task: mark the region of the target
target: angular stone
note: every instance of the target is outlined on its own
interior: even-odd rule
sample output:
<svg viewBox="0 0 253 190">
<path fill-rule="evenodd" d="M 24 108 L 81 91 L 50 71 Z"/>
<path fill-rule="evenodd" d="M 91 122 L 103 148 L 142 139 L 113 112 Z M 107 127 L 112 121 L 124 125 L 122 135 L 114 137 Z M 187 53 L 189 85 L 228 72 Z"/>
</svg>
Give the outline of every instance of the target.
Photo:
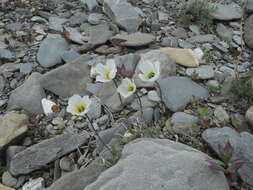
<svg viewBox="0 0 253 190">
<path fill-rule="evenodd" d="M 189 42 L 194 43 L 213 43 L 219 41 L 219 40 L 216 35 L 210 34 L 206 34 L 204 35 L 200 35 L 194 36 L 188 39 Z"/>
<path fill-rule="evenodd" d="M 138 139 L 126 145 L 122 153 L 122 158 L 118 163 L 101 174 L 96 181 L 86 187 L 84 190 L 110 190 L 114 189 L 135 190 L 163 190 L 167 189 L 180 190 L 187 190 L 191 189 L 198 190 L 229 190 L 226 178 L 222 172 L 213 172 L 207 165 L 206 160 L 208 156 L 205 154 L 183 144 L 168 140 L 154 139 Z"/>
<path fill-rule="evenodd" d="M 109 30 L 109 26 L 105 24 L 99 24 L 101 25 L 93 26 L 88 29 L 89 31 L 88 43 L 91 44 L 92 47 L 106 43 L 108 39 L 109 40 L 112 36 L 112 31 Z"/>
<path fill-rule="evenodd" d="M 21 152 L 20 152 L 13 157 L 10 163 L 10 171 L 14 176 L 22 174 L 27 174 L 31 172 L 42 168 L 49 163 L 76 149 L 78 147 L 82 145 L 87 142 L 87 138 L 86 137 L 82 135 L 72 134 L 66 134 L 58 136 L 57 136 L 53 138 L 45 140 L 28 148 Z"/>
<path fill-rule="evenodd" d="M 213 17 L 218 20 L 227 21 L 238 19 L 240 19 L 242 17 L 243 11 L 241 7 L 239 5 L 235 4 L 231 4 L 225 5 L 217 3 L 211 3 L 211 6 L 217 7 L 215 9 L 215 11 L 211 12 Z"/>
<path fill-rule="evenodd" d="M 49 34 L 42 42 L 40 45 L 39 50 L 37 55 L 37 59 L 41 66 L 46 67 L 50 67 L 60 63 L 62 62 L 61 56 L 63 52 L 69 49 L 69 46 L 66 40 L 59 35 L 57 34 Z"/>
<path fill-rule="evenodd" d="M 187 114 L 183 112 L 177 112 L 173 114 L 171 118 L 171 124 L 175 125 L 182 124 L 187 124 L 191 126 L 192 125 L 198 122 L 198 118 L 195 116 L 188 114 Z"/>
<path fill-rule="evenodd" d="M 253 25 L 253 15 L 252 15 L 248 17 L 245 22 L 244 29 L 244 40 L 248 47 L 252 49 L 253 49 L 253 35 L 252 31 Z"/>
<path fill-rule="evenodd" d="M 169 55 L 171 59 L 172 59 L 177 63 L 186 67 L 197 67 L 199 66 L 199 62 L 193 55 L 193 51 L 191 49 L 173 48 L 160 48 L 161 51 L 163 51 Z"/>
<path fill-rule="evenodd" d="M 86 36 L 85 38 L 76 28 L 67 27 L 65 28 L 68 33 L 68 36 L 71 41 L 76 43 L 79 44 L 84 44 L 86 40 Z"/>
<path fill-rule="evenodd" d="M 49 18 L 49 29 L 60 32 L 61 31 L 63 26 L 67 21 L 66 19 L 54 16 L 53 16 Z"/>
<path fill-rule="evenodd" d="M 0 49 L 0 60 L 12 61 L 14 58 L 14 57 L 13 53 L 9 50 L 1 48 Z"/>
<path fill-rule="evenodd" d="M 136 32 L 142 22 L 142 20 L 139 15 L 135 8 L 129 3 L 125 2 L 127 1 L 111 0 L 105 0 L 104 3 L 104 12 L 120 27 L 130 33 Z"/>
<path fill-rule="evenodd" d="M 226 42 L 230 42 L 232 41 L 232 37 L 233 31 L 229 29 L 223 24 L 222 23 L 218 23 L 217 26 L 216 31 L 219 37 L 223 40 L 228 41 Z"/>
<path fill-rule="evenodd" d="M 136 68 L 136 66 L 140 59 L 140 56 L 139 55 L 130 53 L 130 54 L 125 55 L 121 56 L 115 57 L 115 63 L 119 66 L 120 66 L 124 65 L 126 70 L 126 71 L 130 72 L 134 72 Z"/>
<path fill-rule="evenodd" d="M 119 45 L 129 47 L 136 47 L 145 46 L 150 44 L 156 40 L 155 36 L 154 36 L 150 34 L 138 32 L 137 33 L 129 34 L 119 34 L 111 38 L 112 43 L 113 42 L 115 42 Z M 119 41 L 118 43 L 115 41 Z"/>
<path fill-rule="evenodd" d="M 24 83 L 24 84 L 15 89 L 11 94 L 8 103 L 8 108 L 9 110 L 14 109 L 20 109 L 20 108 L 25 110 L 32 114 L 39 114 L 43 113 L 43 109 L 41 104 L 41 100 L 46 97 L 45 93 L 43 89 L 40 84 L 40 80 L 42 75 L 40 73 L 34 72 Z"/>
<path fill-rule="evenodd" d="M 209 93 L 207 89 L 194 82 L 190 79 L 185 77 L 167 77 L 158 81 L 158 84 L 159 82 L 162 93 L 163 99 L 166 105 L 171 111 L 176 112 L 181 110 L 185 108 L 187 104 L 191 101 L 192 97 L 198 98 L 200 99 L 204 99 L 209 97 Z"/>
<path fill-rule="evenodd" d="M 186 69 L 186 75 L 191 77 L 192 76 L 197 78 L 198 79 L 209 79 L 214 77 L 214 71 L 212 67 L 212 66 L 207 65 L 203 65 L 197 68 L 190 68 Z"/>
<path fill-rule="evenodd" d="M 11 143 L 14 140 L 25 133 L 26 132 L 28 128 L 27 127 L 24 123 L 28 120 L 28 116 L 24 114 L 19 114 L 12 112 L 10 112 L 2 116 L 0 116 L 0 151 L 7 145 Z"/>
<path fill-rule="evenodd" d="M 62 57 L 63 60 L 67 63 L 71 62 L 77 59 L 81 56 L 80 54 L 73 50 L 71 50 L 63 52 Z"/>
<path fill-rule="evenodd" d="M 253 140 L 253 135 L 247 132 L 238 133 L 233 129 L 229 127 L 224 127 L 222 128 L 211 128 L 206 130 L 202 133 L 202 137 L 216 153 L 220 156 L 220 152 L 219 147 L 223 147 L 229 142 L 233 148 L 234 150 L 232 156 L 234 158 L 240 158 L 245 162 L 243 166 L 239 169 L 239 175 L 243 181 L 247 182 L 249 185 L 253 186 L 253 146 L 251 146 L 251 144 Z"/>
<path fill-rule="evenodd" d="M 98 3 L 97 0 L 80 0 L 86 4 L 90 12 L 91 11 L 92 11 L 98 7 Z"/>
<path fill-rule="evenodd" d="M 82 55 L 84 56 L 81 56 L 73 62 L 68 63 L 55 69 L 48 72 L 43 75 L 40 81 L 42 86 L 53 93 L 62 97 L 69 97 L 73 95 L 74 94 L 81 94 L 85 93 L 86 85 L 89 82 L 91 82 L 91 78 L 89 77 L 90 73 L 90 69 L 88 64 L 87 63 L 90 58 L 90 57 L 86 55 Z"/>
</svg>

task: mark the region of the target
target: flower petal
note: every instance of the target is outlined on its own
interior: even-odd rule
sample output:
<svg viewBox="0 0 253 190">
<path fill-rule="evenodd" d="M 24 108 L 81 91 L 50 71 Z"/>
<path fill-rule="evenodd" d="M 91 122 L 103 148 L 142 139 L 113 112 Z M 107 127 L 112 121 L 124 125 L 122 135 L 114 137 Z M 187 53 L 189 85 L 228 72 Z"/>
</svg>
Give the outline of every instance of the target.
<svg viewBox="0 0 253 190">
<path fill-rule="evenodd" d="M 41 101 L 43 110 L 45 114 L 45 115 L 49 115 L 49 114 L 53 113 L 52 107 L 56 105 L 57 104 L 45 98 L 44 97 Z"/>
<path fill-rule="evenodd" d="M 96 72 L 102 75 L 105 71 L 106 73 L 106 67 L 102 64 L 100 63 L 96 65 L 95 70 Z"/>
<path fill-rule="evenodd" d="M 96 77 L 96 81 L 99 82 L 104 82 L 102 83 L 107 82 L 109 81 L 107 80 L 101 75 L 97 75 Z"/>
<path fill-rule="evenodd" d="M 145 76 L 144 74 L 140 74 L 138 75 L 139 77 L 142 81 L 147 82 L 148 81 Z"/>
</svg>

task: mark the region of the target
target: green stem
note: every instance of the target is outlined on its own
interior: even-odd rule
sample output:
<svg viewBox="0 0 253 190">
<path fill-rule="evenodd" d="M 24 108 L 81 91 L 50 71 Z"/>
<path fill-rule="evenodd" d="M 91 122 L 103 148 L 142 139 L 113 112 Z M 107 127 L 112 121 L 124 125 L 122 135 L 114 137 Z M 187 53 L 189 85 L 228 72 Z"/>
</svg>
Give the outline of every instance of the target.
<svg viewBox="0 0 253 190">
<path fill-rule="evenodd" d="M 91 120 L 86 113 L 86 116 L 92 128 L 92 129 L 100 141 L 103 145 L 105 148 L 106 146 L 106 148 L 113 156 L 113 153 L 111 149 L 102 139 L 96 130 Z"/>
<path fill-rule="evenodd" d="M 144 120 L 143 117 L 143 108 L 140 96 L 139 97 L 138 92 L 135 93 L 135 94 L 138 100 L 140 105 L 141 116 L 142 122 Z"/>
<path fill-rule="evenodd" d="M 165 109 L 166 107 L 163 99 L 162 92 L 160 85 L 156 80 L 155 83 L 158 88 L 159 94 L 161 101 L 161 102 L 163 106 L 163 112 L 165 112 Z"/>
</svg>

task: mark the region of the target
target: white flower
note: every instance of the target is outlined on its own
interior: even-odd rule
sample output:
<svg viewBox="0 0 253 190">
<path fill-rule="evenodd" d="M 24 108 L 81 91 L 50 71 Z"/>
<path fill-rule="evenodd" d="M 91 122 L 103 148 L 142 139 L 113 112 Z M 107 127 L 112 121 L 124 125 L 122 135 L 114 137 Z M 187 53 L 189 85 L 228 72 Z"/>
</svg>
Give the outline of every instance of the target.
<svg viewBox="0 0 253 190">
<path fill-rule="evenodd" d="M 49 115 L 53 113 L 52 107 L 57 105 L 56 104 L 56 103 L 53 102 L 45 98 L 44 97 L 41 101 L 43 110 L 45 114 L 45 115 Z"/>
<path fill-rule="evenodd" d="M 197 48 L 195 49 L 194 49 L 192 53 L 195 58 L 199 61 L 201 61 L 204 55 L 204 54 L 201 48 Z"/>
<path fill-rule="evenodd" d="M 74 115 L 77 115 L 82 116 L 86 114 L 89 110 L 89 109 L 91 102 L 90 98 L 88 96 L 84 96 L 82 97 L 78 95 L 73 95 L 73 96 L 69 98 L 68 102 L 67 111 L 68 112 Z"/>
<path fill-rule="evenodd" d="M 140 74 L 139 75 L 140 79 L 146 82 L 153 82 L 157 80 L 158 78 L 159 80 L 160 74 L 160 62 L 158 61 L 153 62 L 149 61 L 145 61 L 147 62 L 142 62 L 138 67 L 142 73 Z"/>
<path fill-rule="evenodd" d="M 96 80 L 96 81 L 101 82 L 108 82 L 114 79 L 116 75 L 117 70 L 116 65 L 114 61 L 115 60 L 107 60 L 106 64 L 104 65 L 100 63 L 96 65 L 95 69 L 97 73 Z"/>
<path fill-rule="evenodd" d="M 122 82 L 119 86 L 117 90 L 120 94 L 122 96 L 125 98 L 126 98 L 132 95 L 136 90 L 136 86 L 133 81 L 128 78 L 124 78 L 122 81 Z"/>
</svg>

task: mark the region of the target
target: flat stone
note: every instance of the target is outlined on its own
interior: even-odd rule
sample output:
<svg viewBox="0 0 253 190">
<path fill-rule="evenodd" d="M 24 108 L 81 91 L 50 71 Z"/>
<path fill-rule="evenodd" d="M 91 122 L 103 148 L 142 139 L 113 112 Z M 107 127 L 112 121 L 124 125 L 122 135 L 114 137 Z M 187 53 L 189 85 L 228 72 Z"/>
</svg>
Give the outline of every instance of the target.
<svg viewBox="0 0 253 190">
<path fill-rule="evenodd" d="M 44 74 L 41 78 L 40 82 L 41 82 L 42 87 L 62 97 L 69 97 L 73 95 L 74 94 L 83 94 L 85 93 L 86 85 L 87 83 L 91 82 L 89 65 L 87 63 L 90 59 L 90 57 L 86 55 L 83 55 L 74 61 L 61 66 Z"/>
<path fill-rule="evenodd" d="M 185 77 L 168 77 L 158 81 L 160 85 L 163 97 L 163 99 L 166 105 L 171 111 L 176 112 L 181 110 L 185 108 L 188 103 L 190 103 L 191 100 L 193 96 L 200 99 L 204 99 L 209 97 L 209 93 L 207 89 L 201 86 L 194 82 L 190 79 Z"/>
<path fill-rule="evenodd" d="M 124 65 L 125 68 L 127 72 L 134 72 L 136 68 L 138 61 L 139 63 L 140 57 L 140 56 L 136 54 L 130 53 L 131 54 L 122 55 L 124 56 L 119 56 L 115 57 L 115 64 L 116 62 L 117 66 L 121 66 Z"/>
<path fill-rule="evenodd" d="M 62 59 L 61 58 L 62 53 L 70 48 L 67 42 L 61 35 L 55 34 L 48 34 L 48 36 L 44 39 L 40 45 L 39 50 L 37 54 L 37 59 L 41 66 L 46 67 L 51 67 L 57 64 L 61 63 Z"/>
<path fill-rule="evenodd" d="M 20 69 L 20 65 L 19 64 L 11 63 L 5 63 L 5 64 L 0 66 L 0 74 L 2 74 L 6 72 L 11 72 L 18 71 Z"/>
<path fill-rule="evenodd" d="M 79 169 L 65 175 L 58 180 L 53 183 L 48 189 L 49 190 L 82 190 L 89 184 L 96 180 L 99 175 L 107 168 L 107 166 L 103 164 L 102 160 L 98 159 L 97 159 L 91 163 L 91 164 L 84 168 Z"/>
<path fill-rule="evenodd" d="M 119 34 L 111 38 L 111 41 L 119 41 L 119 45 L 129 47 L 136 47 L 145 46 L 150 44 L 155 41 L 156 38 L 153 35 L 145 33 L 137 32 L 138 33 L 128 34 Z M 121 41 L 123 42 L 120 42 Z"/>
<path fill-rule="evenodd" d="M 80 0 L 86 4 L 89 10 L 89 11 L 93 11 L 94 10 L 99 6 L 97 0 Z"/>
<path fill-rule="evenodd" d="M 92 45 L 90 46 L 94 46 L 92 47 L 106 43 L 112 36 L 112 31 L 109 30 L 109 26 L 105 24 L 100 24 L 100 25 L 89 27 L 89 32 L 88 43 Z"/>
<path fill-rule="evenodd" d="M 194 43 L 213 43 L 219 41 L 216 35 L 210 34 L 206 34 L 204 35 L 200 35 L 194 36 L 188 39 L 189 42 Z"/>
<path fill-rule="evenodd" d="M 253 0 L 246 0 L 245 5 L 245 9 L 247 13 L 253 13 Z"/>
<path fill-rule="evenodd" d="M 41 100 L 46 97 L 45 93 L 43 89 L 40 84 L 40 80 L 42 75 L 36 72 L 34 72 L 23 84 L 14 90 L 12 92 L 9 99 L 7 108 L 10 110 L 15 109 L 23 109 L 32 114 L 39 114 L 44 113 L 43 110 L 41 103 Z"/>
<path fill-rule="evenodd" d="M 83 36 L 76 28 L 66 27 L 65 28 L 68 33 L 68 36 L 71 41 L 77 43 L 77 44 L 81 44 L 81 45 L 85 43 L 86 39 L 87 38 Z"/>
<path fill-rule="evenodd" d="M 232 40 L 232 34 L 233 34 L 232 30 L 228 29 L 224 24 L 220 23 L 218 23 L 217 26 L 216 31 L 218 35 L 221 39 L 226 41 L 229 42 Z"/>
<path fill-rule="evenodd" d="M 207 155 L 196 150 L 188 146 L 173 141 L 162 139 L 138 139 L 133 141 L 125 146 L 122 153 L 122 158 L 118 163 L 101 174 L 96 181 L 87 186 L 84 190 L 103 190 L 121 189 L 128 190 L 154 190 L 171 189 L 175 190 L 190 189 L 194 188 L 196 190 L 228 190 L 229 188 L 225 177 L 222 172 L 214 172 L 208 168 L 206 161 Z"/>
<path fill-rule="evenodd" d="M 135 8 L 129 3 L 125 1 L 111 0 L 105 0 L 103 5 L 104 7 L 104 12 L 120 27 L 130 33 L 133 33 L 137 31 L 139 27 L 142 22 L 142 20 Z"/>
<path fill-rule="evenodd" d="M 250 133 L 246 132 L 239 133 L 237 132 L 233 129 L 229 127 L 225 127 L 221 128 L 212 128 L 208 129 L 202 133 L 202 137 L 215 152 L 220 156 L 220 152 L 219 147 L 223 147 L 229 142 L 233 148 L 234 150 L 232 156 L 234 158 L 240 158 L 244 160 L 245 162 L 243 166 L 238 170 L 239 174 L 239 175 L 243 181 L 247 182 L 248 184 L 252 186 L 253 184 L 253 148 L 251 145 L 252 140 L 253 142 L 253 137 Z"/>
<path fill-rule="evenodd" d="M 199 62 L 197 58 L 193 56 L 193 51 L 191 49 L 173 48 L 160 48 L 160 50 L 161 50 L 168 54 L 170 57 L 172 59 L 177 63 L 180 65 L 187 67 L 197 67 L 199 66 Z"/>
<path fill-rule="evenodd" d="M 103 15 L 98 13 L 93 13 L 89 15 L 88 18 L 88 22 L 91 24 L 96 25 L 101 23 L 101 19 L 103 18 Z"/>
<path fill-rule="evenodd" d="M 177 112 L 173 114 L 171 118 L 171 124 L 175 125 L 186 124 L 191 126 L 192 125 L 198 122 L 198 117 L 188 114 L 187 114 L 183 112 Z"/>
<path fill-rule="evenodd" d="M 216 7 L 216 10 L 212 12 L 212 17 L 213 15 L 214 19 L 225 21 L 227 21 L 239 19 L 242 17 L 243 11 L 241 7 L 239 5 L 235 4 L 231 4 L 225 5 L 217 3 L 211 3 L 211 7 L 212 6 Z"/>
<path fill-rule="evenodd" d="M 40 178 L 33 179 L 27 182 L 23 185 L 22 190 L 45 190 L 45 183 L 43 178 L 42 177 L 38 177 Z"/>
<path fill-rule="evenodd" d="M 142 55 L 141 54 L 141 59 L 138 64 L 142 64 L 143 64 L 148 61 L 155 62 L 157 61 L 160 62 L 160 79 L 163 78 L 176 75 L 176 65 L 174 61 L 164 52 L 160 50 L 152 50 Z M 134 78 L 136 85 L 140 87 L 145 87 L 152 86 L 155 85 L 151 82 L 143 82 L 138 76 L 134 77 Z M 139 73 L 140 72 L 138 66 L 137 64 L 137 66 L 135 72 L 135 73 Z"/>
<path fill-rule="evenodd" d="M 28 116 L 24 114 L 19 114 L 12 112 L 10 112 L 2 116 L 0 116 L 0 151 L 7 145 L 11 143 L 17 138 L 22 135 L 27 131 L 27 126 L 23 124 L 28 120 Z"/>
<path fill-rule="evenodd" d="M 9 30 L 13 31 L 17 31 L 21 30 L 24 25 L 24 24 L 17 22 L 15 23 L 11 23 L 5 26 L 6 29 Z"/>
<path fill-rule="evenodd" d="M 0 60 L 11 61 L 15 58 L 14 57 L 13 53 L 9 50 L 1 48 L 0 49 Z"/>
<path fill-rule="evenodd" d="M 192 76 L 197 78 L 198 79 L 209 79 L 214 77 L 214 71 L 212 67 L 212 66 L 207 65 L 203 65 L 197 68 L 190 68 L 186 69 L 186 75 L 190 77 Z"/>
<path fill-rule="evenodd" d="M 253 15 L 252 15 L 248 17 L 245 22 L 244 29 L 244 40 L 248 47 L 252 49 L 253 49 L 253 35 L 252 31 L 253 25 Z"/>
<path fill-rule="evenodd" d="M 98 99 L 94 98 L 91 98 L 91 102 L 92 101 L 90 106 L 90 110 L 87 114 L 90 119 L 96 119 L 100 117 L 102 112 L 101 107 L 101 105 Z"/>
<path fill-rule="evenodd" d="M 67 63 L 71 62 L 79 58 L 81 55 L 77 52 L 73 50 L 66 50 L 68 51 L 64 51 L 62 55 L 61 55 L 64 62 Z"/>
<path fill-rule="evenodd" d="M 31 63 L 22 63 L 24 64 L 20 64 L 20 72 L 24 74 L 28 74 L 32 72 L 33 68 L 33 64 Z"/>
<path fill-rule="evenodd" d="M 230 118 L 228 114 L 225 109 L 221 106 L 217 106 L 219 107 L 216 107 L 214 111 L 214 115 L 218 120 L 219 122 L 224 123 L 229 122 L 229 118 Z"/>
<path fill-rule="evenodd" d="M 70 134 L 66 134 L 58 136 L 57 136 L 53 138 L 45 140 L 28 148 L 23 151 L 16 154 L 12 159 L 10 163 L 10 171 L 14 176 L 22 174 L 27 174 L 31 172 L 42 168 L 49 163 L 76 149 L 78 147 L 82 145 L 87 142 L 87 138 L 86 137 L 82 135 Z"/>
<path fill-rule="evenodd" d="M 3 184 L 8 186 L 9 187 L 15 187 L 18 181 L 18 180 L 11 175 L 8 171 L 7 171 L 3 173 L 2 178 L 2 182 Z"/>
<path fill-rule="evenodd" d="M 63 26 L 67 21 L 66 19 L 54 16 L 53 16 L 49 18 L 49 29 L 51 29 L 51 30 L 59 32 L 62 31 Z"/>
</svg>

